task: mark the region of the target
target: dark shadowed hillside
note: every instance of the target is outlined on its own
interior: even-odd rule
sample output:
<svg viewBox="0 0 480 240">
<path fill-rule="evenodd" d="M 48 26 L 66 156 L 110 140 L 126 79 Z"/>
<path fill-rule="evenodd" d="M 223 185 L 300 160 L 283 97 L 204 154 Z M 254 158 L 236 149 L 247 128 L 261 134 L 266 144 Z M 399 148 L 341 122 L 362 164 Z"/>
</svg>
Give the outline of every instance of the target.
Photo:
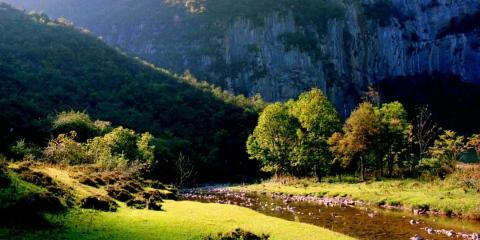
<svg viewBox="0 0 480 240">
<path fill-rule="evenodd" d="M 110 47 L 89 33 L 82 32 L 60 21 L 52 21 L 45 15 L 28 15 L 1 3 L 0 8 L 0 106 L 0 137 L 2 151 L 9 149 L 10 145 L 23 137 L 28 141 L 43 146 L 51 131 L 48 116 L 64 110 L 74 109 L 88 112 L 92 117 L 110 121 L 115 125 L 122 125 L 140 131 L 150 131 L 156 138 L 157 171 L 167 177 L 171 176 L 171 162 L 182 153 L 194 162 L 198 179 L 208 180 L 234 178 L 237 173 L 245 172 L 248 165 L 245 149 L 245 142 L 256 121 L 258 110 L 261 104 L 242 97 L 236 97 L 193 79 L 176 77 L 164 71 L 130 58 Z"/>
</svg>

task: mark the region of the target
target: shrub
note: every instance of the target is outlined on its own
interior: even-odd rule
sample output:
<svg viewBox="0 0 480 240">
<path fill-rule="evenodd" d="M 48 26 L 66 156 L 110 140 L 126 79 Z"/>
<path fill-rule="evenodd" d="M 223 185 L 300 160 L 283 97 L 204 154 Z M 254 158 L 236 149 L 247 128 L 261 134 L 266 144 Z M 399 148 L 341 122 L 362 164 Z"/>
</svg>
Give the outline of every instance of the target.
<svg viewBox="0 0 480 240">
<path fill-rule="evenodd" d="M 81 112 L 71 111 L 66 112 L 62 112 L 57 115 L 53 121 L 53 131 L 54 135 L 71 133 L 69 132 L 74 131 L 77 133 L 77 140 L 81 142 L 85 142 L 86 140 L 94 137 L 98 135 L 100 131 L 99 130 L 88 114 Z M 104 127 L 102 124 L 98 123 L 100 127 Z"/>
<path fill-rule="evenodd" d="M 152 142 L 154 138 L 150 133 L 145 133 L 141 135 L 137 134 L 132 130 L 121 127 L 117 127 L 103 136 L 96 137 L 87 141 L 85 146 L 88 156 L 93 159 L 93 162 L 104 168 L 111 169 L 121 167 L 125 167 L 134 164 L 145 164 L 150 166 L 154 159 L 154 153 L 155 149 Z"/>
<path fill-rule="evenodd" d="M 96 137 L 96 138 L 88 140 L 85 146 L 87 154 L 92 160 L 96 164 L 103 168 L 110 169 L 121 167 L 126 167 L 128 164 L 128 162 L 124 155 L 114 155 L 111 148 L 109 143 L 102 137 Z"/>
<path fill-rule="evenodd" d="M 113 129 L 110 122 L 106 121 L 102 121 L 98 120 L 94 122 L 94 124 L 99 133 L 102 135 L 106 134 L 112 131 Z"/>
<path fill-rule="evenodd" d="M 33 159 L 41 157 L 42 153 L 42 149 L 36 145 L 28 143 L 23 139 L 18 141 L 17 140 L 16 144 L 11 147 L 11 152 L 19 159 L 29 158 L 33 158 Z"/>
<path fill-rule="evenodd" d="M 45 149 L 43 153 L 45 158 L 48 162 L 55 163 L 61 163 L 71 165 L 76 165 L 81 164 L 92 163 L 91 158 L 89 158 L 85 150 L 84 146 L 80 143 L 75 141 L 76 136 L 76 132 L 73 131 L 67 134 L 61 134 L 56 138 L 49 141 L 48 145 Z"/>
<path fill-rule="evenodd" d="M 446 176 L 454 171 L 454 167 L 444 161 L 441 160 L 437 158 L 425 158 L 420 160 L 418 167 L 418 171 L 423 177 L 430 178 L 436 177 L 445 178 Z"/>
<path fill-rule="evenodd" d="M 471 149 L 475 150 L 475 151 L 477 155 L 478 160 L 480 160 L 480 134 L 477 134 L 472 136 L 468 139 L 467 148 L 467 149 Z"/>
<path fill-rule="evenodd" d="M 438 139 L 434 142 L 434 146 L 430 150 L 432 157 L 438 158 L 443 160 L 447 163 L 453 165 L 460 160 L 461 155 L 465 152 L 465 145 L 463 136 L 458 136 L 456 132 L 447 130 L 443 133 L 445 134 L 440 135 Z"/>
</svg>

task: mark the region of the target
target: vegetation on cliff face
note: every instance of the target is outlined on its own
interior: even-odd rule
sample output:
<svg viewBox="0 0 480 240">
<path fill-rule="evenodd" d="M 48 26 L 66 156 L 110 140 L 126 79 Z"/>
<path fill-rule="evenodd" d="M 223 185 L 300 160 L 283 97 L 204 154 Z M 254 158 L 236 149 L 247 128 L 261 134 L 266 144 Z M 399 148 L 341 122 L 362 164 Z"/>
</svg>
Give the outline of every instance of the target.
<svg viewBox="0 0 480 240">
<path fill-rule="evenodd" d="M 187 0 L 185 4 L 188 10 L 194 13 L 202 14 L 213 20 L 222 23 L 227 23 L 239 17 L 243 17 L 250 19 L 259 24 L 270 14 L 274 13 L 281 14 L 292 14 L 295 18 L 298 24 L 303 25 L 311 24 L 315 26 L 321 24 L 324 28 L 327 21 L 332 18 L 342 16 L 343 10 L 340 1 L 336 0 L 245 0 L 232 2 L 220 0 Z M 325 14 L 317 14 L 321 12 Z"/>
<path fill-rule="evenodd" d="M 140 132 L 150 132 L 157 137 L 154 140 L 156 161 L 154 170 L 158 176 L 171 177 L 172 162 L 182 153 L 194 162 L 198 179 L 219 178 L 230 178 L 242 172 L 248 176 L 252 162 L 246 162 L 245 142 L 256 121 L 257 113 L 262 107 L 261 100 L 255 100 L 234 96 L 204 82 L 199 82 L 190 76 L 178 77 L 136 60 L 131 59 L 87 33 L 83 33 L 58 21 L 52 21 L 45 15 L 27 15 L 2 3 L 0 10 L 0 76 L 1 86 L 0 105 L 2 109 L 0 115 L 1 151 L 5 152 L 16 142 L 23 139 L 26 144 L 46 145 L 51 129 L 52 114 L 71 109 L 88 112 L 93 118 L 110 121 L 114 126 L 122 125 Z M 85 132 L 78 135 L 82 140 L 93 133 Z"/>
</svg>

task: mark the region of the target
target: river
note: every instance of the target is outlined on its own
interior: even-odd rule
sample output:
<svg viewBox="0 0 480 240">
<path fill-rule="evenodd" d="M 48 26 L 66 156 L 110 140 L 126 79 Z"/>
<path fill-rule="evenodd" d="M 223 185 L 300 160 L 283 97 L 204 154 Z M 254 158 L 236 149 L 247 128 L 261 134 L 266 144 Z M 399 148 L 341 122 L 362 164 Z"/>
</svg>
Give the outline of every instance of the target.
<svg viewBox="0 0 480 240">
<path fill-rule="evenodd" d="M 417 236 L 421 239 L 442 240 L 462 239 L 479 240 L 478 233 L 480 233 L 480 221 L 470 220 L 440 216 L 431 216 L 415 215 L 409 212 L 394 210 L 385 210 L 343 198 L 328 199 L 324 198 L 303 197 L 232 191 L 225 188 L 203 188 L 201 189 L 193 189 L 184 191 L 182 195 L 184 200 L 190 200 L 208 203 L 232 204 L 249 208 L 264 214 L 288 220 L 312 224 L 351 236 L 359 239 L 378 240 L 405 240 Z"/>
</svg>

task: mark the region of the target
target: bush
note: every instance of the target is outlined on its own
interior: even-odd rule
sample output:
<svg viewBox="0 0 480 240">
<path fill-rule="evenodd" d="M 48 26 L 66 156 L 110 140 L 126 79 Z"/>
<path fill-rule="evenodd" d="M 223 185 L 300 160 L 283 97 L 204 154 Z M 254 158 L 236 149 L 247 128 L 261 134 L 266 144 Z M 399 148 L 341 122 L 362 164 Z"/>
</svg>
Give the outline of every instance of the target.
<svg viewBox="0 0 480 240">
<path fill-rule="evenodd" d="M 142 135 L 137 134 L 132 130 L 121 127 L 118 127 L 103 136 L 96 137 L 87 141 L 85 145 L 88 156 L 98 165 L 105 168 L 110 169 L 121 167 L 125 167 L 132 164 L 145 164 L 150 166 L 154 159 L 154 153 L 155 149 L 152 143 L 154 137 L 148 133 L 140 134 Z"/>
<path fill-rule="evenodd" d="M 128 164 L 128 160 L 122 154 L 118 155 L 113 154 L 109 143 L 102 137 L 96 137 L 96 138 L 88 140 L 85 146 L 87 154 L 92 160 L 96 164 L 103 168 L 110 169 L 126 167 Z"/>
<path fill-rule="evenodd" d="M 66 134 L 75 131 L 77 134 L 77 140 L 81 142 L 85 142 L 86 140 L 97 136 L 100 132 L 95 123 L 91 119 L 89 115 L 82 112 L 71 111 L 67 112 L 62 112 L 57 115 L 53 121 L 53 131 L 54 135 L 62 134 Z M 99 123 L 99 127 L 104 127 L 103 125 Z"/>
<path fill-rule="evenodd" d="M 56 138 L 49 141 L 48 145 L 45 149 L 43 153 L 46 161 L 53 163 L 61 163 L 71 165 L 76 165 L 81 164 L 92 163 L 91 157 L 89 158 L 85 149 L 83 145 L 75 141 L 76 136 L 76 132 L 73 131 L 67 134 L 61 134 Z"/>
<path fill-rule="evenodd" d="M 42 153 L 42 149 L 36 145 L 27 143 L 24 139 L 17 141 L 16 144 L 11 147 L 11 152 L 19 159 L 30 158 L 35 159 L 41 157 Z"/>
<path fill-rule="evenodd" d="M 421 173 L 429 175 L 432 177 L 436 176 L 441 178 L 445 178 L 447 174 L 454 173 L 455 167 L 461 156 L 465 151 L 465 145 L 463 136 L 458 136 L 455 132 L 447 130 L 435 141 L 433 147 L 430 148 L 430 152 L 431 158 L 421 160 L 418 167 L 419 167 Z"/>
<path fill-rule="evenodd" d="M 432 156 L 443 160 L 451 165 L 453 165 L 460 160 L 461 155 L 465 152 L 465 145 L 463 136 L 458 136 L 456 132 L 447 130 L 434 142 L 434 146 L 429 150 Z"/>
<path fill-rule="evenodd" d="M 444 161 L 441 160 L 437 158 L 425 158 L 420 160 L 418 167 L 418 171 L 423 177 L 430 178 L 439 177 L 443 179 L 444 178 L 449 174 L 453 172 L 454 171 L 454 167 Z"/>
</svg>

